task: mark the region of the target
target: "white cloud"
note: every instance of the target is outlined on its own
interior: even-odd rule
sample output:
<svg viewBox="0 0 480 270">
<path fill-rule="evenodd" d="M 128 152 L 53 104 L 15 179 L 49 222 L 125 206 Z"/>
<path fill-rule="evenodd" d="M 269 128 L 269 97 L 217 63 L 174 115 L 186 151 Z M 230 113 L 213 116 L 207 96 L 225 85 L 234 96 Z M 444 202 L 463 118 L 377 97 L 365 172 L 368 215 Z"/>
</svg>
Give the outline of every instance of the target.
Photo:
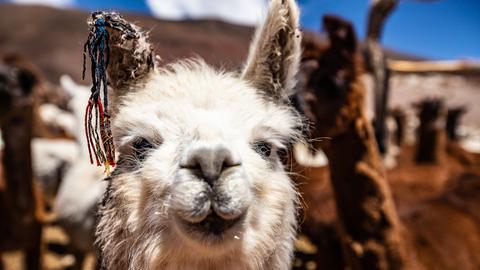
<svg viewBox="0 0 480 270">
<path fill-rule="evenodd" d="M 11 2 L 18 4 L 34 4 L 50 6 L 59 7 L 65 7 L 72 6 L 74 2 L 74 0 L 12 0 Z"/>
<path fill-rule="evenodd" d="M 268 0 L 146 0 L 153 14 L 158 17 L 164 19 L 176 20 L 189 19 L 212 18 L 221 19 L 233 23 L 245 25 L 255 25 L 261 20 L 266 11 Z"/>
</svg>

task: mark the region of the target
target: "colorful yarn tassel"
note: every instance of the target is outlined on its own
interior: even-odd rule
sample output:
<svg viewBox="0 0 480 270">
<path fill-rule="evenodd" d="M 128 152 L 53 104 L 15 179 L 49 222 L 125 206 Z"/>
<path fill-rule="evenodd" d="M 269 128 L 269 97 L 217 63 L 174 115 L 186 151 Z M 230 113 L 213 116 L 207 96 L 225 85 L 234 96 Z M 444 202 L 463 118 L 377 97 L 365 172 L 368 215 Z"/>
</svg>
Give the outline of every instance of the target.
<svg viewBox="0 0 480 270">
<path fill-rule="evenodd" d="M 95 159 L 97 166 L 104 165 L 107 173 L 110 171 L 110 166 L 115 166 L 115 152 L 112 135 L 108 102 L 108 82 L 106 73 L 109 62 L 109 52 L 110 52 L 108 27 L 112 27 L 112 24 L 108 22 L 102 17 L 102 13 L 97 12 L 92 14 L 93 21 L 87 41 L 84 46 L 83 75 L 83 79 L 85 75 L 87 52 L 91 62 L 91 69 L 92 83 L 91 94 L 86 108 L 85 117 L 85 129 L 90 160 L 93 165 Z"/>
</svg>

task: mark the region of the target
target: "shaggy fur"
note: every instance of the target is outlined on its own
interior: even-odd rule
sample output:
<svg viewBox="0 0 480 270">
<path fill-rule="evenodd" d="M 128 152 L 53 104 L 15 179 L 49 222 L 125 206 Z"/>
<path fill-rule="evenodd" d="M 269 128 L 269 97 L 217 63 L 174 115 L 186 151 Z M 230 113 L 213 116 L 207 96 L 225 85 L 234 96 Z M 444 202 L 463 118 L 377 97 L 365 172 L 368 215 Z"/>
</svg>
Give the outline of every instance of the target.
<svg viewBox="0 0 480 270">
<path fill-rule="evenodd" d="M 293 0 L 272 0 L 265 24 L 256 36 L 245 71 L 241 74 L 215 71 L 201 60 L 184 60 L 161 69 L 135 68 L 129 70 L 144 71 L 121 83 L 112 82 L 122 89 L 111 91 L 114 111 L 112 126 L 115 145 L 119 152 L 118 166 L 109 179 L 109 187 L 105 195 L 96 234 L 101 253 L 103 267 L 107 269 L 290 269 L 296 228 L 297 194 L 278 157 L 291 143 L 300 139 L 301 122 L 286 98 L 294 86 L 300 52 L 300 36 L 298 32 L 298 10 Z M 185 162 L 196 148 L 222 146 L 230 155 L 230 164 L 224 169 L 216 182 L 210 184 L 194 173 L 197 169 L 188 167 Z M 149 63 L 133 57 L 148 57 L 151 46 L 141 43 L 146 39 L 140 38 L 125 50 L 111 53 L 124 53 L 123 61 L 144 65 Z M 215 214 L 234 225 L 218 234 L 198 229 L 199 224 L 210 220 Z M 139 155 L 138 142 L 148 145 L 148 149 Z M 258 151 L 258 145 L 271 145 L 271 151 Z M 108 73 L 115 73 L 115 66 Z"/>
<path fill-rule="evenodd" d="M 314 45 L 305 46 L 307 50 L 306 56 L 319 56 L 312 59 L 306 58 L 303 65 L 313 65 L 312 71 L 298 96 L 299 104 L 304 105 L 300 108 L 314 125 L 311 131 L 312 135 L 318 137 L 329 136 L 329 140 L 314 140 L 312 143 L 316 149 L 322 148 L 328 157 L 331 179 L 340 224 L 339 229 L 343 246 L 344 260 L 349 269 L 402 269 L 404 249 L 402 251 L 401 226 L 394 205 L 390 189 L 386 181 L 384 169 L 381 162 L 371 124 L 366 116 L 364 102 L 365 88 L 361 81 L 361 67 L 357 48 L 358 46 L 352 24 L 340 18 L 332 16 L 324 16 L 323 21 L 330 43 L 326 50 L 316 49 Z M 319 241 L 318 246 L 325 245 L 324 236 L 316 234 L 322 230 L 311 230 L 318 219 L 314 216 L 307 216 L 306 226 L 311 227 L 306 232 L 314 242 Z M 314 179 L 319 177 L 306 171 L 307 178 Z"/>
<path fill-rule="evenodd" d="M 78 85 L 69 77 L 65 75 L 60 78 L 62 87 L 71 95 L 71 99 L 68 104 L 69 109 L 74 113 L 77 128 L 74 132 L 78 149 L 77 154 L 74 158 L 75 160 L 66 172 L 58 191 L 55 204 L 58 222 L 65 230 L 68 234 L 70 239 L 69 247 L 75 255 L 76 266 L 80 270 L 86 253 L 94 251 L 95 214 L 102 196 L 106 189 L 107 183 L 102 181 L 103 173 L 102 168 L 91 166 L 89 160 L 84 127 L 83 123 L 85 103 L 90 94 L 90 87 Z"/>
</svg>

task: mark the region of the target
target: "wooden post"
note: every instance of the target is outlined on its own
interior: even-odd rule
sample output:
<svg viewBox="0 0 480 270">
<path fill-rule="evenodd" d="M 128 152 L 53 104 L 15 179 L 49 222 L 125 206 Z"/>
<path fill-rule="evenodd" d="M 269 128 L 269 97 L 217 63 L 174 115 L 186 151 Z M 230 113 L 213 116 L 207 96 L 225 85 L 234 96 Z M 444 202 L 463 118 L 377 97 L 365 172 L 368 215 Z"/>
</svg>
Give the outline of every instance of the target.
<svg viewBox="0 0 480 270">
<path fill-rule="evenodd" d="M 445 111 L 444 102 L 439 99 L 428 99 L 423 101 L 418 105 L 419 109 L 420 126 L 418 132 L 418 138 L 416 156 L 416 161 L 419 163 L 434 163 L 439 160 L 443 145 L 445 125 Z"/>
<path fill-rule="evenodd" d="M 7 250 L 24 250 L 26 269 L 31 270 L 41 269 L 41 223 L 42 205 L 39 192 L 34 189 L 31 148 L 31 142 L 33 131 L 33 116 L 34 106 L 33 89 L 38 84 L 37 77 L 31 71 L 28 66 L 15 56 L 8 56 L 0 59 L 0 78 L 3 83 L 0 87 L 0 94 L 2 98 L 1 105 L 5 106 L 0 115 L 0 125 L 4 142 L 4 151 L 2 160 L 5 182 L 5 187 L 0 192 L 0 242 L 0 251 Z"/>
<path fill-rule="evenodd" d="M 395 141 L 395 142 L 398 146 L 402 146 L 405 140 L 406 125 L 407 117 L 405 113 L 402 109 L 398 108 L 394 109 L 390 112 L 390 113 L 394 120 L 396 124 Z"/>
<path fill-rule="evenodd" d="M 448 138 L 449 139 L 453 141 L 457 141 L 458 140 L 458 136 L 457 131 L 461 116 L 466 112 L 466 111 L 465 107 L 456 107 L 452 108 L 449 108 L 447 114 L 446 126 L 446 130 Z"/>
<path fill-rule="evenodd" d="M 386 132 L 385 121 L 387 110 L 389 83 L 390 72 L 388 68 L 383 50 L 380 44 L 380 40 L 385 22 L 388 17 L 398 4 L 398 0 L 372 0 L 368 18 L 367 32 L 365 54 L 365 62 L 373 77 L 373 86 L 375 101 L 375 113 L 374 128 L 380 152 L 382 153 L 386 153 L 385 130 Z"/>
</svg>

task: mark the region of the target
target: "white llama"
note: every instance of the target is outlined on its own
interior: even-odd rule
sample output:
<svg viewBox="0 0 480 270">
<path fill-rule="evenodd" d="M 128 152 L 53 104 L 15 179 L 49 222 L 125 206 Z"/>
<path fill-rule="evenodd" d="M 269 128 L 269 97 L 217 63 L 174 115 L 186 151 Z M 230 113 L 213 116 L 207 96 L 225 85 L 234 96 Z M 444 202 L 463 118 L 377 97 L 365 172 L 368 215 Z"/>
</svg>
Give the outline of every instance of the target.
<svg viewBox="0 0 480 270">
<path fill-rule="evenodd" d="M 152 47 L 148 44 L 146 35 L 114 13 L 100 13 L 95 16 L 127 27 L 137 35 L 126 35 L 117 29 L 108 29 L 111 44 L 109 74 L 113 139 L 119 154 L 117 166 L 108 179 L 109 184 L 100 211 L 96 236 L 101 255 L 102 266 L 107 269 L 290 269 L 296 230 L 297 193 L 280 160 L 280 156 L 290 144 L 300 139 L 302 121 L 288 101 L 288 97 L 293 91 L 301 51 L 300 47 L 301 37 L 298 27 L 298 9 L 294 0 L 273 0 L 270 4 L 266 20 L 254 39 L 246 66 L 241 74 L 217 71 L 200 60 L 188 60 L 175 63 L 163 68 L 153 68 L 152 63 Z"/>
<path fill-rule="evenodd" d="M 74 133 L 79 149 L 77 155 L 67 170 L 59 188 L 55 203 L 55 208 L 58 221 L 66 231 L 70 239 L 70 247 L 75 257 L 75 266 L 80 269 L 86 254 L 94 251 L 95 214 L 97 207 L 106 188 L 106 182 L 101 180 L 104 175 L 102 168 L 91 166 L 88 153 L 83 125 L 85 103 L 90 94 L 89 87 L 78 85 L 68 76 L 64 75 L 60 80 L 62 88 L 71 95 L 71 99 L 68 105 L 73 112 L 77 128 Z"/>
</svg>

